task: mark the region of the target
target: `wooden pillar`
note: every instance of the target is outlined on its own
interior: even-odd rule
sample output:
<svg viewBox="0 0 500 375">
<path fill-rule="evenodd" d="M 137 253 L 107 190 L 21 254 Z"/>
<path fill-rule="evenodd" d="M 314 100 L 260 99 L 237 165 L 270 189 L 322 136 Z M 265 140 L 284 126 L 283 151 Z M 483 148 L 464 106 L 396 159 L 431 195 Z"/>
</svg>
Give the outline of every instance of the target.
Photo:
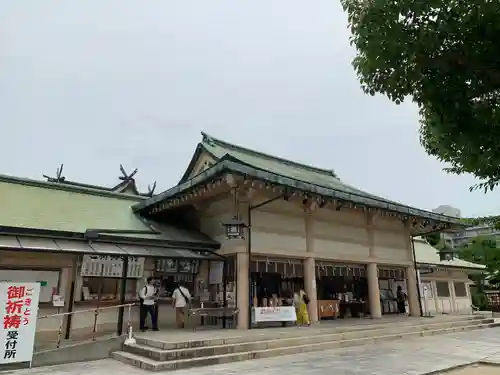
<svg viewBox="0 0 500 375">
<path fill-rule="evenodd" d="M 411 223 L 408 219 L 404 224 L 405 231 L 406 245 L 407 250 L 409 257 L 412 261 L 413 265 L 406 269 L 407 293 L 408 294 L 409 312 L 410 316 L 419 317 L 421 316 L 421 308 L 419 294 L 419 287 L 415 269 L 414 264 L 414 258 L 413 245 L 411 235 Z"/>
<path fill-rule="evenodd" d="M 237 307 L 239 311 L 237 321 L 237 329 L 248 329 L 249 311 L 250 302 L 249 289 L 249 283 L 250 275 L 248 274 L 249 262 L 249 258 L 248 253 L 237 253 L 236 258 L 236 262 L 237 280 L 236 284 L 237 300 Z"/>
<path fill-rule="evenodd" d="M 317 298 L 316 275 L 316 271 L 314 255 L 314 222 L 311 211 L 306 210 L 305 219 L 306 248 L 307 256 L 303 262 L 305 291 L 310 301 L 308 305 L 308 310 L 310 322 L 314 323 L 318 321 L 318 305 Z"/>
<path fill-rule="evenodd" d="M 418 296 L 417 284 L 415 268 L 412 266 L 406 269 L 408 299 L 410 316 L 416 317 L 420 317 L 420 306 Z"/>
<path fill-rule="evenodd" d="M 370 313 L 372 318 L 376 319 L 381 318 L 382 314 L 380 299 L 380 294 L 378 274 L 378 268 L 376 263 L 369 263 L 367 266 L 367 271 L 368 293 Z M 366 214 L 366 225 L 367 235 L 369 250 L 369 257 L 374 260 L 375 257 L 375 248 L 374 235 L 373 220 L 374 212 L 369 210 Z"/>
<path fill-rule="evenodd" d="M 65 303 L 64 310 L 67 314 L 73 312 L 74 303 L 76 299 L 76 286 L 78 278 L 78 274 L 80 265 L 80 256 L 74 256 L 71 268 L 65 283 L 66 284 L 64 296 L 65 298 Z M 71 335 L 72 316 L 73 315 L 69 314 L 64 316 L 63 322 L 65 333 L 64 335 L 66 340 L 70 339 Z"/>
<path fill-rule="evenodd" d="M 368 291 L 369 305 L 371 317 L 375 319 L 382 317 L 381 309 L 380 296 L 379 284 L 378 275 L 378 268 L 376 263 L 370 263 L 367 267 L 367 271 Z"/>
<path fill-rule="evenodd" d="M 458 313 L 459 313 L 458 307 L 456 301 L 456 294 L 455 290 L 454 281 L 453 280 L 449 280 L 449 284 L 451 304 L 451 312 Z"/>
<path fill-rule="evenodd" d="M 442 313 L 442 310 L 439 303 L 439 298 L 438 298 L 436 281 L 432 279 L 431 284 L 433 292 L 434 301 L 436 314 L 440 312 Z"/>
</svg>

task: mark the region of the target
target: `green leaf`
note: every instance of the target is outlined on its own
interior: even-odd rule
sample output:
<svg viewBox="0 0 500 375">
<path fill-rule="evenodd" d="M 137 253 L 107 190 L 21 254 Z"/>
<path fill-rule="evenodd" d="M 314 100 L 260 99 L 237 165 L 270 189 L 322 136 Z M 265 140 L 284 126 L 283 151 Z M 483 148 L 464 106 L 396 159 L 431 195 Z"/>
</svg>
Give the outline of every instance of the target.
<svg viewBox="0 0 500 375">
<path fill-rule="evenodd" d="M 500 75 L 500 45 L 498 41 L 500 33 L 500 14 L 498 2 L 491 0 L 369 0 L 340 0 L 347 15 L 352 34 L 351 43 L 358 49 L 353 64 L 363 90 L 370 95 L 383 94 L 399 105 L 408 96 L 419 106 L 421 117 L 420 140 L 427 153 L 448 164 L 447 171 L 454 174 L 471 173 L 481 181 L 472 188 L 487 192 L 493 190 L 500 182 Z"/>
</svg>

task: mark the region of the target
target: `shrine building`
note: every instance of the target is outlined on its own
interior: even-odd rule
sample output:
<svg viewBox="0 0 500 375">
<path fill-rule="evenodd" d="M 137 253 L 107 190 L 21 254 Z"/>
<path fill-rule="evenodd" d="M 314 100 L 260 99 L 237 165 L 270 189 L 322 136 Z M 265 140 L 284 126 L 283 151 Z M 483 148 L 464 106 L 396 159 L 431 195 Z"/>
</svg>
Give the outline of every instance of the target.
<svg viewBox="0 0 500 375">
<path fill-rule="evenodd" d="M 62 329 L 58 319 L 46 317 L 60 310 L 70 312 L 87 311 L 98 306 L 100 313 L 97 323 L 93 314 L 76 314 L 64 323 L 63 337 L 87 335 L 93 326 L 102 331 L 124 328 L 123 308 L 119 311 L 111 307 L 137 300 L 137 293 L 149 275 L 159 279 L 166 307 L 160 306 L 160 325 L 174 327 L 175 315 L 169 297 L 176 282 L 185 281 L 199 303 L 234 306 L 239 311 L 234 326 L 243 330 L 253 326 L 252 309 L 256 307 L 276 307 L 290 294 L 304 289 L 310 299 L 309 314 L 313 323 L 332 314 L 358 316 L 362 314 L 375 319 L 394 312 L 394 296 L 399 285 L 407 294 L 409 316 L 420 316 L 432 308 L 433 313 L 470 313 L 469 273 L 482 268 L 478 265 L 443 262 L 435 250 L 422 248 L 422 240 L 412 238 L 434 232 L 454 230 L 463 226 L 459 219 L 414 208 L 373 195 L 346 184 L 331 170 L 305 165 L 245 148 L 202 134 L 202 139 L 178 185 L 157 194 L 152 186 L 147 193 L 138 192 L 135 182 L 136 171 L 128 175 L 121 166 L 120 182 L 112 187 L 95 186 L 67 180 L 59 169 L 57 175 L 42 181 L 0 175 L 0 195 L 2 203 L 0 218 L 0 281 L 37 281 L 41 283 L 40 309 L 37 336 L 54 337 Z M 63 301 L 63 306 L 55 308 L 55 295 Z M 138 322 L 138 312 L 134 306 L 132 320 Z M 417 285 L 428 282 L 428 288 L 420 290 Z"/>
<path fill-rule="evenodd" d="M 251 306 L 267 306 L 283 289 L 296 290 L 303 287 L 310 298 L 309 313 L 313 322 L 318 320 L 319 299 L 328 301 L 342 299 L 368 303 L 367 309 L 373 318 L 381 317 L 383 310 L 379 279 L 393 280 L 390 290 L 400 284 L 407 293 L 410 316 L 421 316 L 412 237 L 438 231 L 451 230 L 462 225 L 459 219 L 414 208 L 373 195 L 346 184 L 331 170 L 305 165 L 245 148 L 202 134 L 202 139 L 178 185 L 134 205 L 132 209 L 142 217 L 160 221 L 165 217 L 176 217 L 221 244 L 219 253 L 231 259 L 232 268 L 228 279 L 234 283 L 236 304 L 239 309 L 238 328 L 248 328 L 250 323 Z M 235 240 L 228 230 L 232 226 L 244 228 Z"/>
</svg>

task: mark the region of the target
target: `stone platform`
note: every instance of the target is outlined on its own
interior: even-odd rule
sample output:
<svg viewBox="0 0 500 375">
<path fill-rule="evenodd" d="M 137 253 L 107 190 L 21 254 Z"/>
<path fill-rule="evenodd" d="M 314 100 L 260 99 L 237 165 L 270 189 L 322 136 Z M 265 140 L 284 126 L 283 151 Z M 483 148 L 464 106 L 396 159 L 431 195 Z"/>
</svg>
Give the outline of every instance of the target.
<svg viewBox="0 0 500 375">
<path fill-rule="evenodd" d="M 230 330 L 206 332 L 153 332 L 136 336 L 137 343 L 125 345 L 122 351 L 113 352 L 112 357 L 122 362 L 150 371 L 160 371 L 175 370 L 243 361 L 253 359 L 259 359 L 339 348 L 378 344 L 391 341 L 481 329 L 500 325 L 491 318 L 485 318 L 478 316 L 447 316 L 438 318 L 416 318 L 401 317 L 397 319 L 344 321 L 310 327 L 296 327 L 243 331 Z"/>
<path fill-rule="evenodd" d="M 215 372 L 230 375 L 306 375 L 413 375 L 436 374 L 458 366 L 462 367 L 447 373 L 453 375 L 497 375 L 496 369 L 500 375 L 500 367 L 491 367 L 492 364 L 500 364 L 500 328 L 471 331 L 443 335 L 384 342 L 377 345 L 344 348 L 272 358 L 234 363 L 176 371 L 174 375 L 209 375 Z M 107 375 L 111 374 L 138 375 L 148 375 L 147 371 L 126 365 L 114 360 L 102 360 L 98 361 L 15 371 L 11 375 Z M 489 363 L 488 367 L 478 367 L 466 366 L 479 362 Z M 477 374 L 469 372 L 475 369 L 484 369 L 490 371 Z"/>
</svg>

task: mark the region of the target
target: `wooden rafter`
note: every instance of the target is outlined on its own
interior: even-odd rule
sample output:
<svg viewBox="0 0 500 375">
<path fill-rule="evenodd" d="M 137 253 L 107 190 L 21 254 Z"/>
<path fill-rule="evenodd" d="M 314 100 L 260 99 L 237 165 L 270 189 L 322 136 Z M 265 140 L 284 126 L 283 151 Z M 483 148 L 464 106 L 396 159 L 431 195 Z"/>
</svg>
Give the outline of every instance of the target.
<svg viewBox="0 0 500 375">
<path fill-rule="evenodd" d="M 275 195 L 283 194 L 283 199 L 290 202 L 293 201 L 302 205 L 306 211 L 314 210 L 329 207 L 339 211 L 354 211 L 358 212 L 369 213 L 374 216 L 393 218 L 409 226 L 410 231 L 414 234 L 422 234 L 452 229 L 453 225 L 449 223 L 440 222 L 411 215 L 372 207 L 347 201 L 316 195 L 287 187 L 281 186 L 264 181 L 251 179 L 244 179 L 237 181 L 243 190 L 252 190 L 258 192 Z M 225 178 L 220 178 L 200 186 L 194 187 L 180 196 L 174 197 L 159 203 L 149 211 L 152 215 L 176 207 L 195 204 L 205 199 L 209 196 L 213 196 L 215 190 L 219 191 L 226 190 L 228 193 L 230 188 Z"/>
</svg>

